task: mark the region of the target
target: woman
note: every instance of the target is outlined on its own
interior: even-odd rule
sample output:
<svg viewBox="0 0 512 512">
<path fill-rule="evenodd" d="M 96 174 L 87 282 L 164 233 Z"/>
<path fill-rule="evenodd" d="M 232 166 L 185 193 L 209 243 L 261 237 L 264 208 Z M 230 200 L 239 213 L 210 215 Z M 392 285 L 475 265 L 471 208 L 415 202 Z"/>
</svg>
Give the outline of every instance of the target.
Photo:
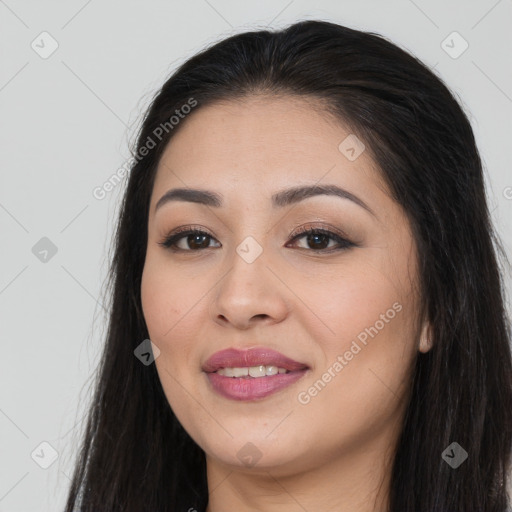
<svg viewBox="0 0 512 512">
<path fill-rule="evenodd" d="M 112 312 L 97 386 L 66 510 L 94 511 L 315 510 L 413 512 L 504 512 L 507 508 L 512 432 L 512 361 L 496 250 L 500 248 L 492 227 L 486 203 L 481 162 L 468 119 L 445 85 L 422 63 L 382 37 L 325 22 L 306 21 L 283 30 L 242 33 L 220 42 L 183 63 L 156 95 L 141 128 L 118 225 L 111 270 Z"/>
</svg>

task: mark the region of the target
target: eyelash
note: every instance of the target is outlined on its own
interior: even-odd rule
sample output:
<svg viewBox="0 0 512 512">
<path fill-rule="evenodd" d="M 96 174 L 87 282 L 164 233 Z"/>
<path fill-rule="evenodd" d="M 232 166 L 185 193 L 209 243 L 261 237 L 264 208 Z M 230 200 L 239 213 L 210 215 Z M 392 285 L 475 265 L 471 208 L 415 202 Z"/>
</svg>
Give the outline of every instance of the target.
<svg viewBox="0 0 512 512">
<path fill-rule="evenodd" d="M 316 253 L 330 253 L 345 250 L 352 247 L 358 246 L 342 236 L 328 230 L 322 228 L 304 227 L 299 229 L 297 233 L 292 236 L 291 241 L 293 242 L 308 235 L 325 235 L 338 243 L 341 247 L 326 249 L 304 249 Z M 176 242 L 190 235 L 204 235 L 213 239 L 215 238 L 204 230 L 197 229 L 190 226 L 187 226 L 167 236 L 165 239 L 157 243 L 161 246 L 173 252 L 199 252 L 206 249 L 210 249 L 211 247 L 200 249 L 183 249 L 175 247 Z"/>
</svg>

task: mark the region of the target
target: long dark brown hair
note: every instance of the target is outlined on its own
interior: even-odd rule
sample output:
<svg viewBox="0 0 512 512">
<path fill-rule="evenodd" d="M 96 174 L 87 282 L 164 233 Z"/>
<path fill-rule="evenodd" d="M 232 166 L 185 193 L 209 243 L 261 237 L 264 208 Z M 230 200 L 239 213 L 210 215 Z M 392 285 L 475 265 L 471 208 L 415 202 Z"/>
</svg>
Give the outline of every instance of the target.
<svg viewBox="0 0 512 512">
<path fill-rule="evenodd" d="M 237 34 L 213 45 L 183 63 L 156 94 L 141 126 L 117 225 L 108 283 L 109 325 L 65 512 L 158 512 L 204 510 L 208 501 L 205 455 L 181 426 L 167 401 L 154 364 L 145 366 L 134 355 L 134 349 L 149 336 L 141 308 L 141 278 L 146 252 L 148 211 L 156 169 L 165 146 L 187 118 L 176 124 L 169 121 L 174 112 L 188 112 L 182 107 L 197 102 L 193 110 L 220 100 L 232 100 L 256 93 L 297 95 L 320 101 L 364 142 L 392 192 L 393 199 L 401 205 L 410 221 L 418 251 L 422 307 L 432 326 L 434 345 L 430 352 L 417 354 L 411 385 L 411 395 L 394 459 L 390 491 L 390 512 L 506 512 L 512 446 L 512 363 L 509 326 L 504 307 L 505 296 L 498 255 L 509 265 L 491 222 L 485 195 L 482 165 L 468 118 L 442 80 L 421 62 L 380 35 L 321 21 L 303 21 L 278 31 L 262 30 Z M 441 458 L 442 452 L 455 441 L 468 453 L 468 459 L 455 470 Z"/>
</svg>

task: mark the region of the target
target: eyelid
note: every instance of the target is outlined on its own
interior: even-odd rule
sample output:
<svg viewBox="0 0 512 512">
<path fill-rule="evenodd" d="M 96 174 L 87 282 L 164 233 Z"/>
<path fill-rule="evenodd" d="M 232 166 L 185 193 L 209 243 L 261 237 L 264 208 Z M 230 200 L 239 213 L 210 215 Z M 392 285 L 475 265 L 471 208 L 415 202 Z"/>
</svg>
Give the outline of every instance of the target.
<svg viewBox="0 0 512 512">
<path fill-rule="evenodd" d="M 199 231 L 209 235 L 210 237 L 215 238 L 214 236 L 208 229 L 198 225 L 185 225 L 177 228 L 171 231 L 171 232 L 168 236 L 172 234 L 172 235 L 176 235 L 181 233 L 185 233 L 191 231 Z"/>
</svg>

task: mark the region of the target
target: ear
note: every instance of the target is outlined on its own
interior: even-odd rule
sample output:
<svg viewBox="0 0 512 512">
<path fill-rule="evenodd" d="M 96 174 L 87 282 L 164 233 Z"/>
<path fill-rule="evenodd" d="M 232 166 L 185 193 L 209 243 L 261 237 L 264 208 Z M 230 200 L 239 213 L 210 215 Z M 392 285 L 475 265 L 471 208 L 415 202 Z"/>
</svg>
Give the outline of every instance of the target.
<svg viewBox="0 0 512 512">
<path fill-rule="evenodd" d="M 431 325 L 427 322 L 425 322 L 421 331 L 419 347 L 418 348 L 420 352 L 425 353 L 429 351 L 433 347 L 432 330 Z"/>
</svg>

